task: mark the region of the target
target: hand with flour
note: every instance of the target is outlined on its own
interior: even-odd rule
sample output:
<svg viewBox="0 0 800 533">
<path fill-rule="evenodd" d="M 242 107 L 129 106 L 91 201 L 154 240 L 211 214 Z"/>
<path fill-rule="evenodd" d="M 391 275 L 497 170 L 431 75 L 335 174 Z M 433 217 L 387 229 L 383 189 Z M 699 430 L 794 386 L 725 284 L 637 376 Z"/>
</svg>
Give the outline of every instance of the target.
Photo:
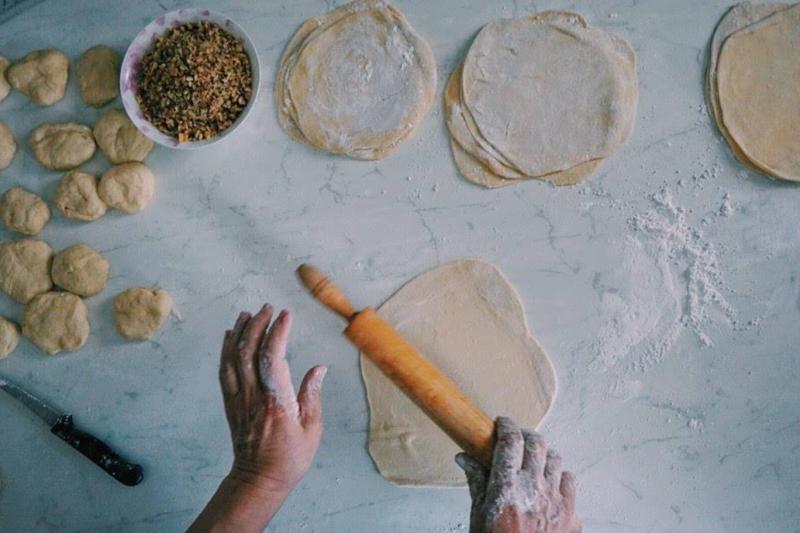
<svg viewBox="0 0 800 533">
<path fill-rule="evenodd" d="M 292 319 L 288 311 L 281 311 L 272 324 L 273 308 L 266 304 L 255 316 L 242 312 L 234 327 L 225 333 L 219 373 L 225 408 L 233 443 L 234 459 L 231 471 L 201 514 L 191 527 L 189 531 L 262 531 L 309 468 L 319 445 L 322 429 L 321 406 L 321 387 L 327 369 L 318 365 L 307 372 L 297 395 L 294 390 L 285 356 Z"/>
<path fill-rule="evenodd" d="M 461 453 L 456 456 L 456 461 L 465 471 L 472 501 L 470 533 L 575 533 L 580 531 L 579 521 L 575 516 L 575 480 L 571 473 L 562 470 L 560 456 L 552 450 L 547 450 L 543 438 L 536 432 L 526 429 L 521 430 L 509 418 L 499 417 L 496 423 L 496 441 L 491 469 L 487 469 L 468 455 Z"/>
</svg>

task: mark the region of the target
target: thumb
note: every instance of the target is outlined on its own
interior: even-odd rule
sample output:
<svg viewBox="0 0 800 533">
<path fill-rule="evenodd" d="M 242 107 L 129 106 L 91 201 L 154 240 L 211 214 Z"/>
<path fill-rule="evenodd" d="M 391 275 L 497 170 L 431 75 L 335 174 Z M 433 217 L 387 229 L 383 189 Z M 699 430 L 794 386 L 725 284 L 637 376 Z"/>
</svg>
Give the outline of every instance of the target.
<svg viewBox="0 0 800 533">
<path fill-rule="evenodd" d="M 321 366 L 315 366 L 308 371 L 304 377 L 298 393 L 298 403 L 300 410 L 300 418 L 302 426 L 307 429 L 321 424 L 322 419 L 321 390 L 324 379 L 327 372 L 327 367 Z"/>
<path fill-rule="evenodd" d="M 488 475 L 485 468 L 479 463 L 464 452 L 456 454 L 455 460 L 459 467 L 463 469 L 466 475 L 468 485 L 473 503 L 481 501 L 484 496 L 486 489 Z"/>
</svg>

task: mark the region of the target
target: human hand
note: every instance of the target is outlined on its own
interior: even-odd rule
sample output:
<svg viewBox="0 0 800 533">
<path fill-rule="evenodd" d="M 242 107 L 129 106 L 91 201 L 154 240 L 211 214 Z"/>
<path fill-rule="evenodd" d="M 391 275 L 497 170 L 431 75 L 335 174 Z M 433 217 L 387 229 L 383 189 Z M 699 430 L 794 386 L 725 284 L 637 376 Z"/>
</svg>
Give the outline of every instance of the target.
<svg viewBox="0 0 800 533">
<path fill-rule="evenodd" d="M 251 485 L 274 494 L 288 494 L 300 480 L 309 468 L 319 445 L 322 431 L 321 388 L 327 369 L 317 365 L 306 373 L 296 396 L 285 356 L 292 320 L 288 311 L 281 311 L 270 328 L 274 308 L 266 304 L 255 316 L 242 312 L 233 329 L 226 332 L 223 345 L 219 375 L 223 393 L 225 410 L 233 441 L 234 459 L 229 479 Z"/>
<path fill-rule="evenodd" d="M 499 417 L 496 422 L 496 440 L 491 469 L 487 469 L 468 455 L 461 453 L 456 456 L 456 461 L 466 474 L 472 501 L 470 533 L 576 533 L 580 531 L 580 521 L 574 516 L 576 491 L 575 480 L 571 473 L 562 470 L 560 455 L 551 450 L 547 450 L 543 438 L 533 430 L 519 429 L 509 418 Z"/>
</svg>

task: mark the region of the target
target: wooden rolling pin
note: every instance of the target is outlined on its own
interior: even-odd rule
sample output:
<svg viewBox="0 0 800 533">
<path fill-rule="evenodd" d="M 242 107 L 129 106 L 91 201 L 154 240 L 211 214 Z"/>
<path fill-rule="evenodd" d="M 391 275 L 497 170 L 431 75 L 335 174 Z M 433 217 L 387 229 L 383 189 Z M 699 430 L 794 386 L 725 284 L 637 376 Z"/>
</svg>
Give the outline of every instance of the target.
<svg viewBox="0 0 800 533">
<path fill-rule="evenodd" d="M 448 435 L 467 453 L 485 465 L 490 465 L 494 439 L 494 422 L 460 390 L 458 386 L 415 349 L 371 308 L 356 312 L 344 294 L 327 276 L 311 265 L 303 264 L 297 270 L 298 277 L 311 294 L 324 305 L 349 322 L 344 332 L 345 336 L 387 376 Z"/>
</svg>

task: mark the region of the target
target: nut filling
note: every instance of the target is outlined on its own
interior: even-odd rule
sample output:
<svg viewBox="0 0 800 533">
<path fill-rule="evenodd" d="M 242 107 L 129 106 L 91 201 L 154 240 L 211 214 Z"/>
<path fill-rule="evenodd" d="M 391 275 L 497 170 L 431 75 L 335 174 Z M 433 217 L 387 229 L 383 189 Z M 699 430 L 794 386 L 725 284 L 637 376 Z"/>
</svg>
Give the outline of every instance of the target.
<svg viewBox="0 0 800 533">
<path fill-rule="evenodd" d="M 228 129 L 240 115 L 249 101 L 252 91 L 252 74 L 250 60 L 240 41 L 217 25 L 209 22 L 195 22 L 175 27 L 154 41 L 152 48 L 144 55 L 138 77 L 137 99 L 145 118 L 162 132 L 184 142 L 207 140 Z"/>
</svg>

